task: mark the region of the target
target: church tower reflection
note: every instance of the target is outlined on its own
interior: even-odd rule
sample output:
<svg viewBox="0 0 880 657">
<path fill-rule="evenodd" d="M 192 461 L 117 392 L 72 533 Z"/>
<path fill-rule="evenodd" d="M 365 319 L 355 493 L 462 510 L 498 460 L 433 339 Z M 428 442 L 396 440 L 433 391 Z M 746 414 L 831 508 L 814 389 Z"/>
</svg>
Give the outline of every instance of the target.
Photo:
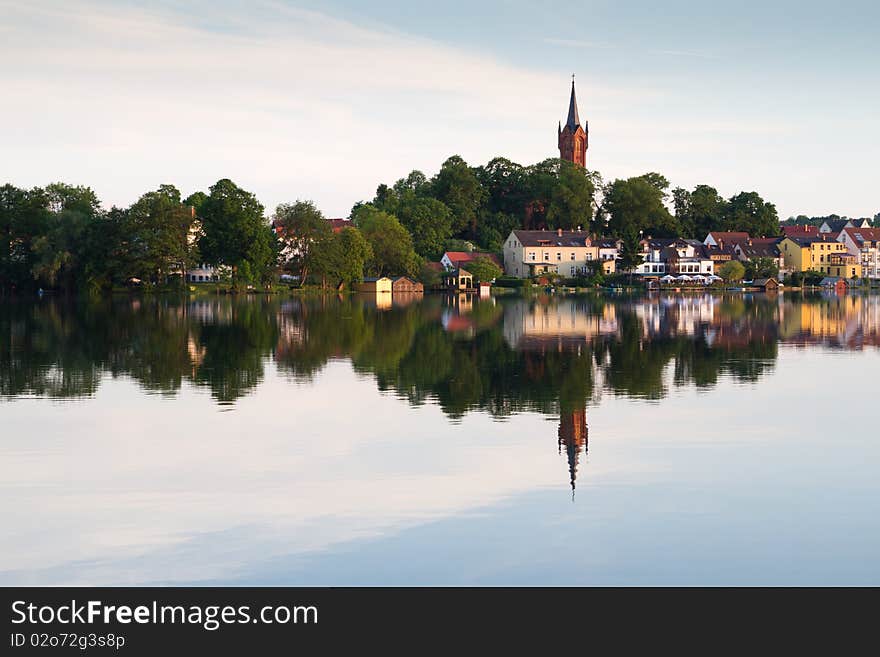
<svg viewBox="0 0 880 657">
<path fill-rule="evenodd" d="M 560 420 L 558 432 L 558 441 L 559 453 L 561 454 L 564 446 L 566 452 L 569 466 L 570 483 L 573 497 L 576 485 L 577 470 L 580 456 L 583 452 L 585 456 L 588 449 L 588 429 L 586 419 L 586 407 L 567 411 L 563 409 L 560 414 Z"/>
</svg>

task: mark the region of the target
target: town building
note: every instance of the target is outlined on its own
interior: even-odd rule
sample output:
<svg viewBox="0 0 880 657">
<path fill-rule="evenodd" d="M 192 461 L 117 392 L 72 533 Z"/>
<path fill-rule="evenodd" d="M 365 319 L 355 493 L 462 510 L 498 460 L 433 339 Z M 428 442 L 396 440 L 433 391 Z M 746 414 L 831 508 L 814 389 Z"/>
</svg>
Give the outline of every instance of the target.
<svg viewBox="0 0 880 657">
<path fill-rule="evenodd" d="M 566 125 L 558 124 L 558 146 L 560 159 L 568 161 L 582 167 L 586 167 L 586 152 L 588 148 L 588 123 L 586 122 L 581 126 L 575 92 L 574 76 L 572 76 L 571 92 Z"/>
<path fill-rule="evenodd" d="M 779 248 L 779 243 L 782 238 L 750 238 L 744 242 L 737 242 L 733 247 L 738 259 L 743 262 L 752 262 L 763 259 L 772 261 L 776 265 L 781 277 L 791 272 L 788 272 L 782 253 Z"/>
<path fill-rule="evenodd" d="M 782 225 L 781 229 L 784 237 L 807 237 L 818 236 L 819 232 L 819 227 L 808 225 Z"/>
<path fill-rule="evenodd" d="M 869 219 L 851 219 L 843 218 L 836 220 L 826 220 L 818 229 L 820 233 L 839 233 L 846 228 L 870 228 L 871 226 Z"/>
<path fill-rule="evenodd" d="M 862 271 L 862 277 L 872 279 L 880 279 L 880 228 L 865 228 L 847 227 L 842 230 L 837 239 L 846 246 L 847 252 L 858 258 Z"/>
<path fill-rule="evenodd" d="M 607 274 L 615 271 L 616 267 L 617 247 L 607 240 L 598 240 L 594 243 L 588 231 L 556 229 L 556 231 L 540 230 L 513 230 L 505 242 L 503 252 L 503 268 L 506 275 L 521 278 L 525 278 L 546 273 L 558 274 L 564 277 L 572 277 L 590 274 L 590 262 L 601 261 L 603 272 Z"/>
<path fill-rule="evenodd" d="M 824 233 L 805 237 L 792 237 L 788 236 L 782 239 L 779 246 L 787 270 L 793 272 L 815 271 L 834 277 L 839 276 L 844 278 L 861 277 L 861 265 L 853 254 L 848 253 L 846 245 L 842 242 L 836 241 L 838 236 L 832 233 Z"/>
<path fill-rule="evenodd" d="M 461 251 L 446 251 L 440 261 L 443 267 L 447 272 L 457 268 L 465 267 L 476 260 L 481 259 L 488 259 L 499 267 L 503 269 L 503 265 L 495 254 L 491 253 L 471 251 L 473 252 Z"/>
<path fill-rule="evenodd" d="M 750 236 L 747 232 L 731 231 L 713 231 L 708 233 L 703 243 L 708 246 L 723 248 L 725 244 L 731 246 L 736 243 L 748 240 Z"/>
<path fill-rule="evenodd" d="M 648 238 L 640 242 L 643 257 L 643 261 L 632 272 L 647 277 L 661 277 L 665 275 L 694 275 L 698 274 L 704 276 L 714 275 L 714 261 L 710 258 L 706 246 L 698 240 L 688 240 L 681 238 Z"/>
</svg>

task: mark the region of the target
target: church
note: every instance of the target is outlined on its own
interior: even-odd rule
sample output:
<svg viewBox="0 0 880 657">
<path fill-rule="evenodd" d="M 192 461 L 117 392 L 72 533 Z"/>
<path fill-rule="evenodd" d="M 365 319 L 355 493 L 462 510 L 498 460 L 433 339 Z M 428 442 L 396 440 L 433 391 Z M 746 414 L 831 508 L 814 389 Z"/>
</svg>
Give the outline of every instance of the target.
<svg viewBox="0 0 880 657">
<path fill-rule="evenodd" d="M 574 75 L 572 76 L 571 92 L 567 120 L 564 126 L 560 123 L 558 129 L 558 145 L 560 158 L 586 168 L 586 153 L 588 146 L 588 125 L 585 121 L 582 127 L 580 122 L 576 97 Z"/>
</svg>

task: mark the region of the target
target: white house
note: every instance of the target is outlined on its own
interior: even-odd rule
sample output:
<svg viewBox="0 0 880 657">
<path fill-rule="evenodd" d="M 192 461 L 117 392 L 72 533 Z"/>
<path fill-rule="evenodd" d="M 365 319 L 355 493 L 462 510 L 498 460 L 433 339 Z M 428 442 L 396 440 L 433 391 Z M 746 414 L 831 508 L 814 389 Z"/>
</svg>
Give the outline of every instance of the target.
<svg viewBox="0 0 880 657">
<path fill-rule="evenodd" d="M 714 274 L 714 261 L 709 257 L 704 244 L 696 240 L 687 240 L 680 238 L 643 239 L 641 243 L 643 262 L 633 270 L 634 273 L 651 277 L 661 277 L 666 274 L 675 275 L 687 274 L 691 275 L 698 274 L 706 276 Z"/>
<path fill-rule="evenodd" d="M 846 245 L 847 252 L 857 257 L 862 267 L 862 277 L 876 279 L 880 278 L 880 228 L 865 228 L 847 227 L 842 230 L 837 239 Z"/>
<path fill-rule="evenodd" d="M 598 240 L 595 244 L 587 231 L 578 230 L 568 231 L 560 229 L 554 231 L 550 230 L 513 230 L 505 242 L 503 250 L 503 267 L 506 275 L 524 278 L 544 273 L 552 273 L 567 277 L 571 277 L 589 273 L 590 262 L 601 261 L 604 273 L 614 273 L 617 250 L 603 240 Z"/>
</svg>

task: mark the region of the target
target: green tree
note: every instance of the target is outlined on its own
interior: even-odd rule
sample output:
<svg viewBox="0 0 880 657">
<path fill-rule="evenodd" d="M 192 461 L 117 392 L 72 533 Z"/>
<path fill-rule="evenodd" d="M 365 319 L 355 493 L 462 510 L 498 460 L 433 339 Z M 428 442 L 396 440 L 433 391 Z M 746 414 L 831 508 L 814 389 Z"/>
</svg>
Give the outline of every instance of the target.
<svg viewBox="0 0 880 657">
<path fill-rule="evenodd" d="M 367 205 L 359 207 L 352 218 L 371 247 L 371 256 L 367 264 L 367 273 L 373 276 L 402 275 L 415 275 L 419 269 L 419 259 L 415 252 L 411 235 L 395 216 Z"/>
<path fill-rule="evenodd" d="M 612 235 L 619 236 L 630 234 L 637 234 L 642 230 L 646 235 L 659 236 L 675 236 L 678 230 L 675 220 L 664 205 L 668 183 L 664 177 L 654 172 L 633 178 L 615 180 L 606 187 L 603 203 L 603 208 L 609 217 L 608 228 Z"/>
<path fill-rule="evenodd" d="M 308 278 L 315 252 L 315 245 L 324 244 L 332 233 L 331 225 L 312 201 L 298 200 L 292 204 L 281 204 L 276 209 L 274 220 L 279 229 L 279 240 L 283 246 L 282 257 L 287 259 L 286 266 L 292 271 L 297 272 L 303 282 Z"/>
<path fill-rule="evenodd" d="M 708 233 L 722 229 L 726 209 L 724 200 L 713 187 L 706 185 L 698 185 L 692 192 L 679 188 L 674 189 L 672 195 L 676 221 L 683 237 L 703 240 Z"/>
<path fill-rule="evenodd" d="M 781 233 L 779 219 L 775 205 L 765 201 L 755 192 L 742 192 L 730 198 L 725 207 L 724 218 L 724 229 L 731 231 L 742 231 L 758 237 L 775 236 Z"/>
<path fill-rule="evenodd" d="M 415 251 L 420 255 L 431 260 L 437 260 L 442 256 L 445 244 L 452 234 L 452 213 L 444 203 L 435 199 L 412 195 L 401 200 L 397 207 L 397 215 L 401 224 L 408 230 L 411 235 Z"/>
<path fill-rule="evenodd" d="M 637 234 L 630 230 L 624 234 L 621 240 L 621 247 L 618 256 L 618 260 L 620 268 L 623 272 L 631 272 L 641 264 L 644 258 L 639 239 Z"/>
<path fill-rule="evenodd" d="M 553 189 L 549 206 L 546 215 L 548 227 L 553 228 L 573 229 L 579 226 L 586 227 L 592 222 L 595 196 L 597 175 L 564 160 L 560 165 L 557 183 Z"/>
<path fill-rule="evenodd" d="M 738 281 L 742 280 L 745 275 L 745 269 L 742 263 L 735 260 L 731 260 L 723 264 L 718 271 L 718 275 L 726 281 L 729 282 Z"/>
<path fill-rule="evenodd" d="M 347 227 L 338 233 L 330 233 L 322 237 L 314 246 L 311 257 L 313 276 L 321 281 L 322 287 L 329 285 L 338 289 L 348 285 L 350 286 L 362 280 L 366 264 L 372 256 L 372 250 L 369 243 L 359 229 L 351 227 Z"/>
<path fill-rule="evenodd" d="M 48 201 L 45 192 L 38 188 L 28 191 L 8 184 L 0 187 L 0 290 L 26 287 L 32 284 L 32 270 L 35 264 L 34 243 L 46 230 L 49 218 Z"/>
<path fill-rule="evenodd" d="M 458 235 L 466 234 L 471 237 L 475 237 L 477 232 L 477 219 L 479 211 L 486 197 L 486 193 L 481 184 L 474 170 L 458 155 L 454 155 L 446 160 L 438 173 L 431 181 L 431 195 L 442 202 L 450 209 L 452 217 L 452 228 L 453 234 Z"/>
<path fill-rule="evenodd" d="M 234 287 L 243 282 L 255 282 L 267 280 L 277 254 L 271 229 L 263 217 L 263 207 L 252 193 L 245 191 L 228 179 L 222 179 L 210 188 L 210 193 L 201 206 L 199 212 L 203 234 L 199 242 L 200 253 L 205 261 L 217 265 L 226 265 L 232 268 Z"/>
<path fill-rule="evenodd" d="M 762 257 L 748 261 L 744 263 L 744 277 L 750 280 L 757 278 L 778 278 L 779 272 L 778 263 L 774 258 Z"/>
<path fill-rule="evenodd" d="M 195 219 L 189 206 L 182 203 L 179 190 L 172 185 L 161 185 L 158 190 L 145 193 L 127 212 L 128 268 L 130 274 L 157 283 L 165 282 L 170 274 L 179 274 L 182 282 L 185 271 L 196 261 L 195 245 L 190 243 L 190 232 Z"/>
<path fill-rule="evenodd" d="M 474 276 L 475 281 L 482 282 L 491 282 L 503 274 L 502 270 L 494 261 L 487 257 L 477 257 L 467 265 L 466 270 Z"/>
</svg>

